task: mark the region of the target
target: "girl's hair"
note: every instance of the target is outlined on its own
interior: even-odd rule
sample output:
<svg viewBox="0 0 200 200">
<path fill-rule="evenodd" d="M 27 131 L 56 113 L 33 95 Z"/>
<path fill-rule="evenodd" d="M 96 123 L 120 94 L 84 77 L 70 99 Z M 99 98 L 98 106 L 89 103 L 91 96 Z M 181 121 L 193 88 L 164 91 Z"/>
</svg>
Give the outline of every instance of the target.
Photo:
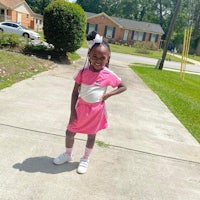
<svg viewBox="0 0 200 200">
<path fill-rule="evenodd" d="M 102 43 L 94 43 L 94 44 L 90 49 L 89 47 L 88 54 L 89 54 L 92 49 L 97 46 L 101 45 L 106 46 L 109 52 L 110 55 L 111 52 L 110 47 L 108 43 L 107 42 L 103 40 Z M 96 31 L 92 31 L 92 32 L 88 34 L 86 38 L 88 40 L 86 41 L 94 40 L 97 34 L 97 32 Z M 109 58 L 108 62 L 105 66 L 108 68 L 109 68 L 109 64 L 110 58 Z M 89 61 L 90 63 L 90 60 Z"/>
</svg>

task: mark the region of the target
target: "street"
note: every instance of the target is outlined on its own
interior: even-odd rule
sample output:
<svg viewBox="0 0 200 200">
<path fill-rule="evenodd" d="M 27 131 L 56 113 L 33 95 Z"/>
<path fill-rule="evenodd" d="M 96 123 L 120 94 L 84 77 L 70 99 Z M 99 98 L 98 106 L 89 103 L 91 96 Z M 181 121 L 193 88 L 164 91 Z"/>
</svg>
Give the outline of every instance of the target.
<svg viewBox="0 0 200 200">
<path fill-rule="evenodd" d="M 128 64 L 126 65 L 133 63 L 138 63 L 147 64 L 156 65 L 158 59 L 144 57 L 140 56 L 136 56 L 132 55 L 118 53 L 112 52 L 111 55 L 111 63 L 116 61 L 117 62 L 122 62 Z M 181 64 L 180 62 L 166 61 L 164 63 L 164 69 L 169 70 L 181 71 L 180 70 Z M 187 64 L 186 67 L 186 72 L 191 73 L 200 74 L 200 64 Z M 86 57 L 88 49 L 84 48 L 79 48 L 81 49 L 77 50 L 77 53 L 83 57 Z"/>
</svg>

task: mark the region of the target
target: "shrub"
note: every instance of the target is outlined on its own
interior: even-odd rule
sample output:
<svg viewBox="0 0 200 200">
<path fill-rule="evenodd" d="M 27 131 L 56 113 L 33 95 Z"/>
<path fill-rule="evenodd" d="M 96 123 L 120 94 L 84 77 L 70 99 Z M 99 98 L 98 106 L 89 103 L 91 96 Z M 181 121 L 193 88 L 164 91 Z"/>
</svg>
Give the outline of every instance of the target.
<svg viewBox="0 0 200 200">
<path fill-rule="evenodd" d="M 139 53 L 145 54 L 149 54 L 149 51 L 148 50 L 143 43 L 139 42 L 135 42 L 133 46 L 136 48 L 136 52 Z"/>
<path fill-rule="evenodd" d="M 67 2 L 63 0 L 55 0 L 57 1 L 53 1 L 45 8 L 44 13 L 44 35 L 47 42 L 53 44 L 56 50 L 60 52 L 61 54 L 66 55 L 66 52 L 73 52 L 80 48 L 82 44 L 85 37 L 86 22 L 86 18 L 84 10 L 79 6 L 79 5 Z"/>
<path fill-rule="evenodd" d="M 1 48 L 5 47 L 9 47 L 12 48 L 18 46 L 20 43 L 20 39 L 18 35 L 5 33 L 0 33 L 0 46 Z"/>
</svg>

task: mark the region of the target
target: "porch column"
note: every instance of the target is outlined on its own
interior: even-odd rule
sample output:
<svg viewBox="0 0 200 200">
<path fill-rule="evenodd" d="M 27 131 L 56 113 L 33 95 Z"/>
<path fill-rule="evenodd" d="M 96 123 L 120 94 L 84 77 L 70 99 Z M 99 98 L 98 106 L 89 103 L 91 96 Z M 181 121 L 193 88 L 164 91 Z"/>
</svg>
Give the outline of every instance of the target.
<svg viewBox="0 0 200 200">
<path fill-rule="evenodd" d="M 4 9 L 4 21 L 7 21 L 7 9 Z"/>
</svg>

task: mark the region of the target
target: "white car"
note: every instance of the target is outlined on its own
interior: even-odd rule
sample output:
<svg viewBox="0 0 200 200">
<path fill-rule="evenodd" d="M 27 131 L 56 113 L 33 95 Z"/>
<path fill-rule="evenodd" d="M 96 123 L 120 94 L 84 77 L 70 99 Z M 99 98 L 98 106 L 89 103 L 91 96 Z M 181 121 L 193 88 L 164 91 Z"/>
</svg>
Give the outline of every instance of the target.
<svg viewBox="0 0 200 200">
<path fill-rule="evenodd" d="M 7 33 L 10 33 L 19 35 L 27 38 L 34 39 L 39 39 L 40 37 L 41 36 L 37 33 L 28 29 L 17 23 L 11 22 L 1 22 L 0 25 L 0 31 Z"/>
</svg>

